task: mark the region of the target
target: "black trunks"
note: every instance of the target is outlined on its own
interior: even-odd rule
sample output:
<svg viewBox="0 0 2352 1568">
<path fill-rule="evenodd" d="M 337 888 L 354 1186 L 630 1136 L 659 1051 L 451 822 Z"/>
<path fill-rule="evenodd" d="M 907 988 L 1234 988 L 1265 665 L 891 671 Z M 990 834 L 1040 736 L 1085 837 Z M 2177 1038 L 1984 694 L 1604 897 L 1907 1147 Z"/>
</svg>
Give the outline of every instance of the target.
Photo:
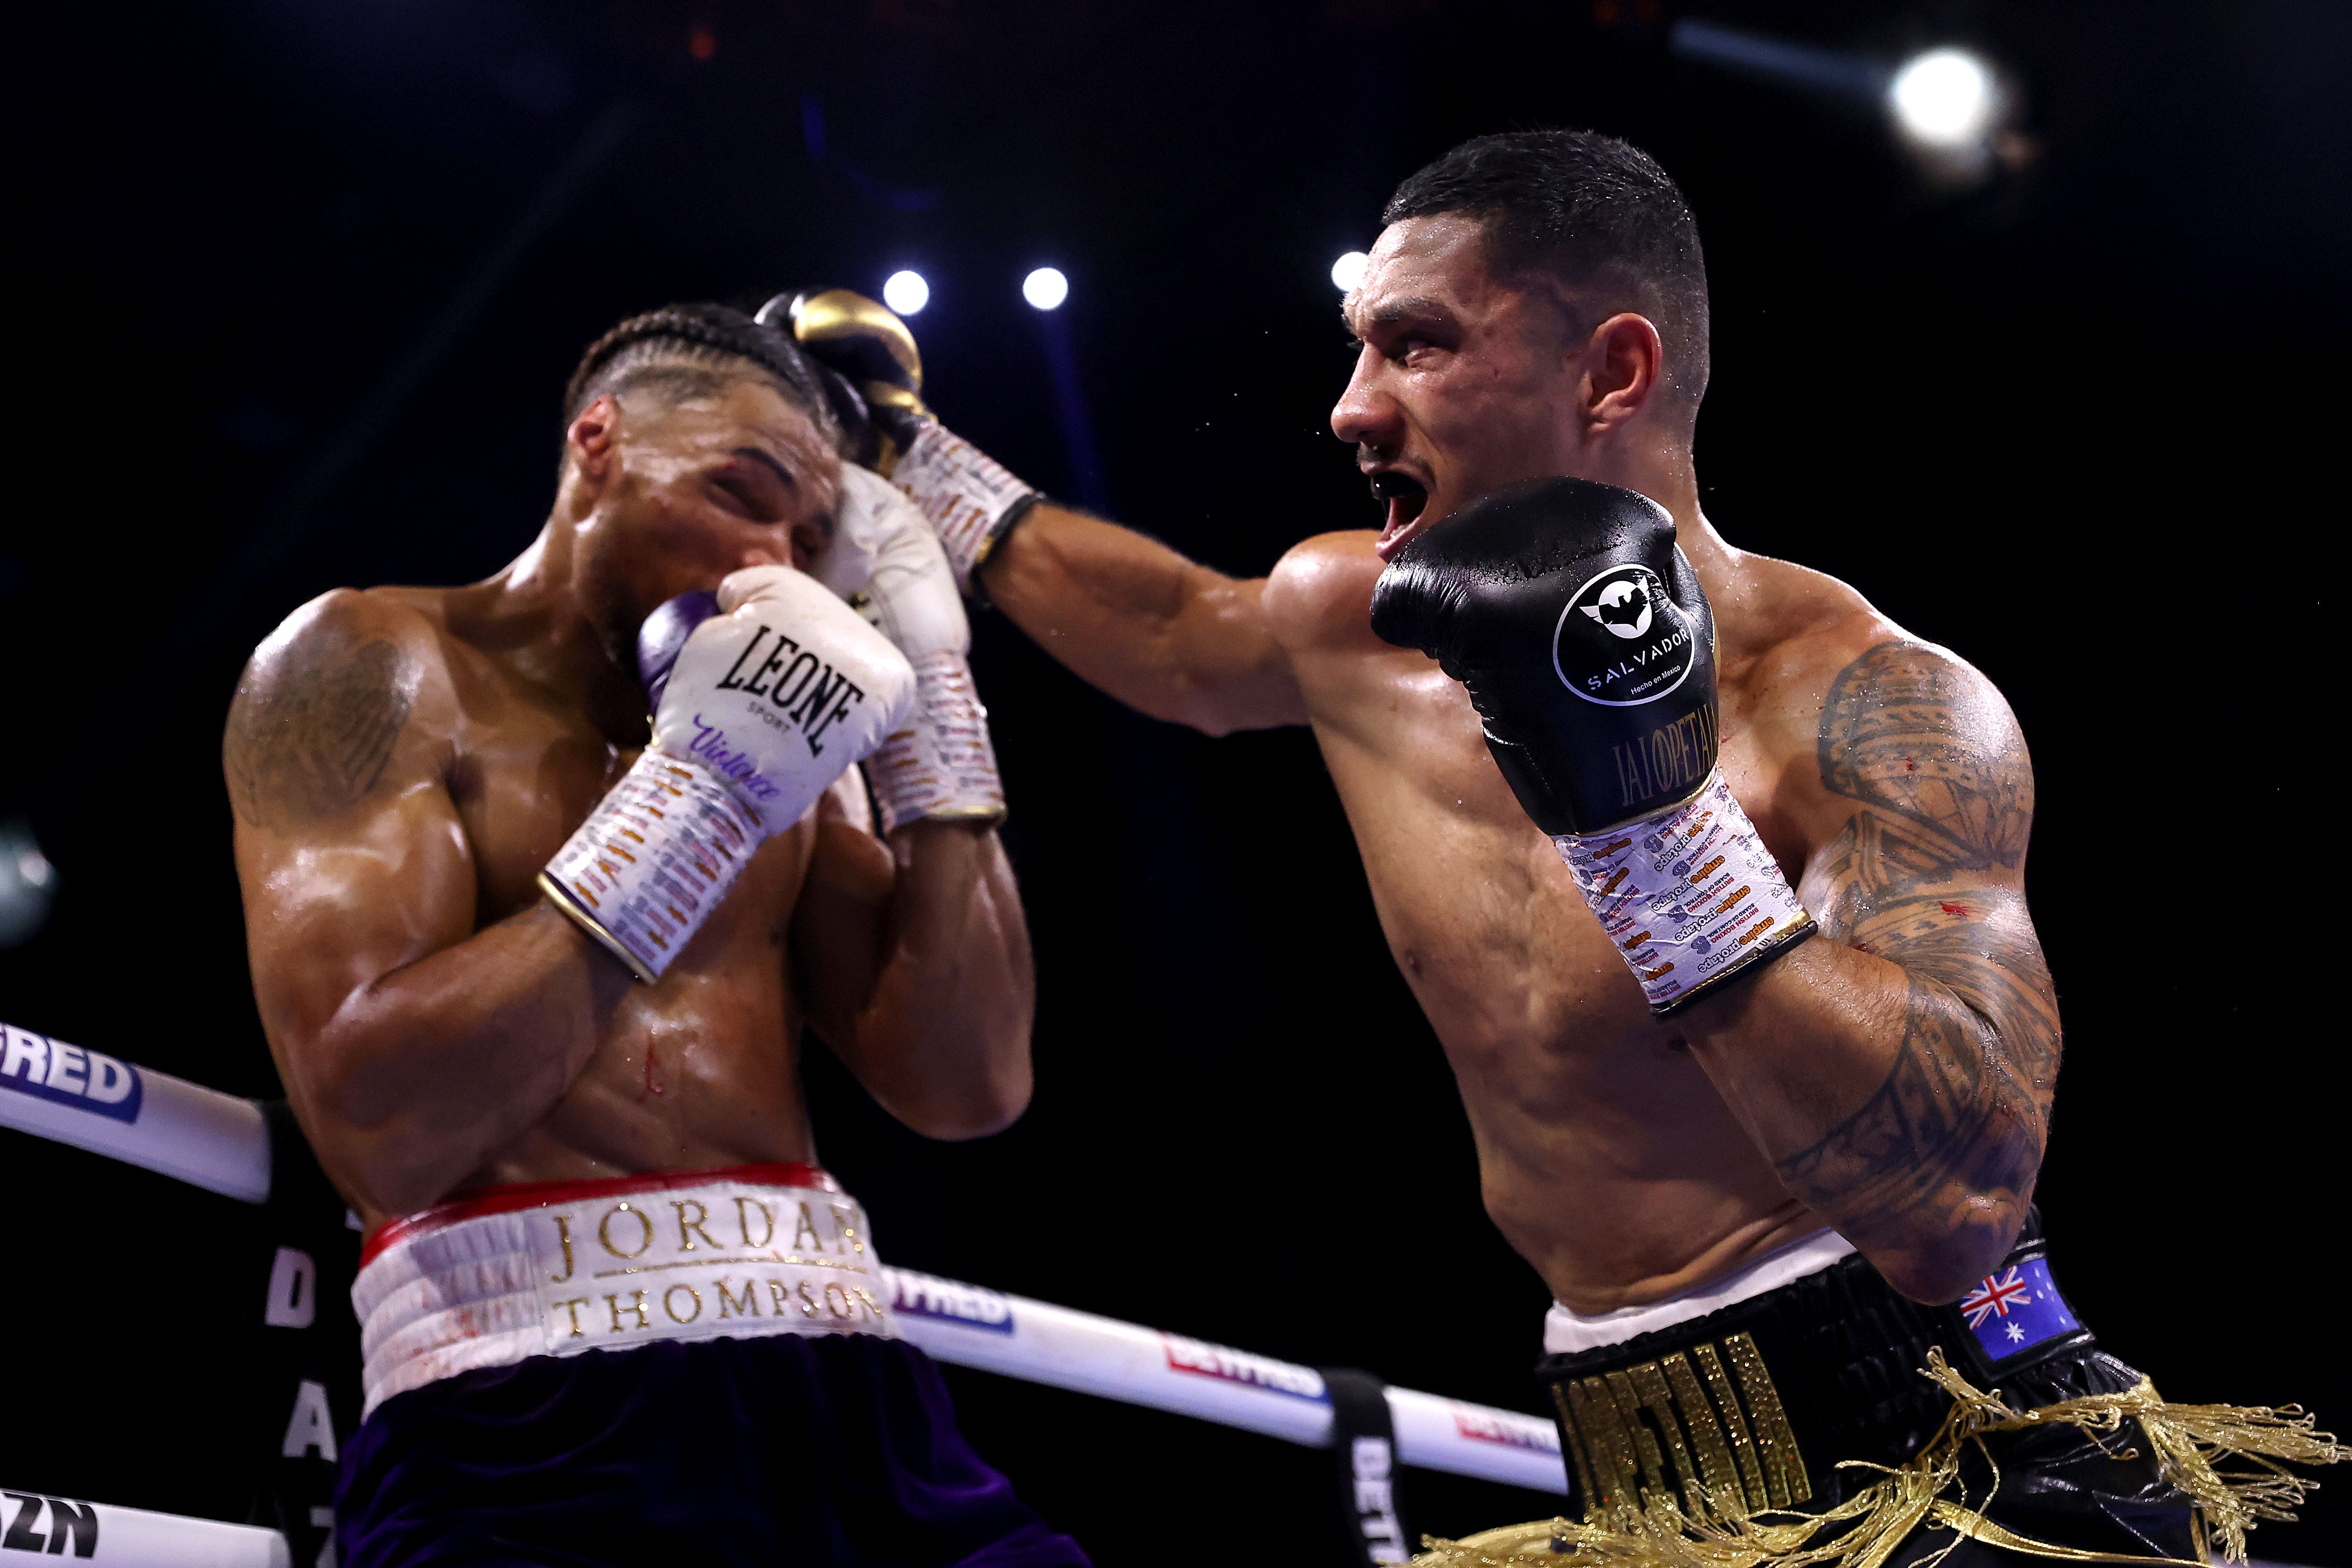
<svg viewBox="0 0 2352 1568">
<path fill-rule="evenodd" d="M 668 1342 L 464 1372 L 390 1398 L 368 1418 L 342 1458 L 336 1544 L 342 1568 L 406 1568 L 413 1564 L 529 1564 L 582 1568 L 666 1563 L 840 1568 L 1087 1568 L 1081 1548 L 1044 1523 L 961 1436 L 938 1366 L 909 1344 L 865 1333 Z"/>
<path fill-rule="evenodd" d="M 1955 1307 L 1927 1308 L 1900 1297 L 1860 1255 L 1718 1311 L 1601 1349 L 1547 1357 L 1538 1368 L 1560 1425 L 1572 1485 L 1570 1517 L 1669 1496 L 1688 1512 L 1702 1496 L 1730 1497 L 1747 1513 L 1783 1509 L 1820 1513 L 1862 1492 L 1928 1445 L 1955 1408 L 1952 1396 L 1920 1373 L 1935 1346 L 1956 1372 L 2020 1411 L 2137 1387 L 2141 1374 L 2101 1349 L 2056 1289 L 2036 1215 L 2007 1260 Z M 2126 1420 L 2118 1432 L 2099 1436 L 2070 1423 L 1992 1434 L 1959 1448 L 1959 1488 L 1948 1495 L 1967 1508 L 1979 1505 L 1995 1529 L 1961 1542 L 1945 1562 L 1952 1565 L 2026 1560 L 1982 1537 L 2010 1536 L 2073 1550 L 2201 1562 L 2190 1501 L 2166 1482 L 2137 1424 Z M 1955 1545 L 1948 1528 L 1918 1528 L 1888 1562 L 1897 1565 Z"/>
</svg>

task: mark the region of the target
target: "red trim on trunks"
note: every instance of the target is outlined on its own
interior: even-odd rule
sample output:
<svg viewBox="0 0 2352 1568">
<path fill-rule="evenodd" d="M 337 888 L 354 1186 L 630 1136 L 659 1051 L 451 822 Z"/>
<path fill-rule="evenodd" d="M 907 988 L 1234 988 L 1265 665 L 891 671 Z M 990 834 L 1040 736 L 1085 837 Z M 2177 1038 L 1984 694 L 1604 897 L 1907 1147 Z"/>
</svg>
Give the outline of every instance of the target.
<svg viewBox="0 0 2352 1568">
<path fill-rule="evenodd" d="M 517 1184 L 482 1188 L 421 1212 L 388 1221 L 366 1240 L 360 1263 L 362 1268 L 394 1244 L 414 1239 L 464 1220 L 521 1209 L 732 1181 L 751 1184 L 802 1188 L 838 1194 L 844 1190 L 827 1172 L 804 1163 L 746 1164 L 713 1170 L 666 1172 L 605 1179 Z"/>
</svg>

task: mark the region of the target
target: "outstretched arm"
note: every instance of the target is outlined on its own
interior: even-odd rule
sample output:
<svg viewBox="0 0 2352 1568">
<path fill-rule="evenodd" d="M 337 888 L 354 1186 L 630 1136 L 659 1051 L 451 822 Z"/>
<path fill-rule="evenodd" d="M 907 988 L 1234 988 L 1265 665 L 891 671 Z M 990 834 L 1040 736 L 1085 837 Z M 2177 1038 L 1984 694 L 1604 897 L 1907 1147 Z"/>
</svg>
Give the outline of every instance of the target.
<svg viewBox="0 0 2352 1568">
<path fill-rule="evenodd" d="M 806 1001 L 812 1026 L 884 1107 L 915 1131 L 944 1140 L 975 1137 L 1003 1130 L 1024 1111 L 1032 1090 L 1030 1041 L 1035 988 L 1025 918 L 1012 871 L 992 826 L 923 819 L 900 826 L 881 842 L 841 811 L 836 794 L 821 804 L 816 847 L 793 921 L 793 949 L 798 992 Z"/>
<path fill-rule="evenodd" d="M 1304 701 L 1284 650 L 1263 619 L 1264 580 L 1240 581 L 1206 570 L 1139 533 L 1051 504 L 1026 483 L 940 425 L 923 404 L 920 356 L 906 323 L 878 302 L 835 289 L 795 298 L 788 313 L 792 331 L 807 353 L 846 381 L 890 437 L 887 473 L 923 512 L 945 546 L 961 587 L 974 577 L 1001 608 L 1047 651 L 1089 683 L 1147 714 L 1213 733 L 1307 722 Z"/>
<path fill-rule="evenodd" d="M 1144 534 L 1041 501 L 994 548 L 977 574 L 992 600 L 1045 649 L 1087 682 L 1145 713 L 1214 734 L 1307 722 L 1303 699 L 1286 654 L 1265 621 L 1265 579 L 1236 580 L 1202 567 Z"/>
<path fill-rule="evenodd" d="M 2039 1173 L 2061 1047 L 2055 994 L 2023 897 L 2022 868 L 2034 801 L 2030 757 L 2009 708 L 1981 675 L 1946 654 L 1916 644 L 1883 641 L 1843 668 L 1827 690 L 1813 763 L 1844 825 L 1809 858 L 1801 888 L 1823 932 L 1746 984 L 1696 1004 L 1685 1017 L 1693 1051 L 1793 1194 L 1849 1237 L 1897 1288 L 1924 1301 L 1952 1300 L 1993 1268 L 2014 1242 Z"/>
<path fill-rule="evenodd" d="M 400 614 L 341 592 L 304 607 L 257 652 L 239 686 L 223 742 L 257 1000 L 283 1080 L 324 1165 L 369 1216 L 407 1212 L 436 1201 L 499 1146 L 544 1118 L 581 1069 L 630 982 L 627 972 L 544 902 L 474 933 L 477 884 L 471 852 L 443 776 L 451 697 L 435 661 Z"/>
</svg>

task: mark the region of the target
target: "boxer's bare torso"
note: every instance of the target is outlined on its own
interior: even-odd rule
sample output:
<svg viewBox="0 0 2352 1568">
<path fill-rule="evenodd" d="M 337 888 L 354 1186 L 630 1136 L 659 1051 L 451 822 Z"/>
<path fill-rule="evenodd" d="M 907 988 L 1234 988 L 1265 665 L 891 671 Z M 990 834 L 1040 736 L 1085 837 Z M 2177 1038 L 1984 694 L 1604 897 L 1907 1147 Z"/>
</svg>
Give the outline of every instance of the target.
<svg viewBox="0 0 2352 1568">
<path fill-rule="evenodd" d="M 452 590 L 379 589 L 320 605 L 310 614 L 348 626 L 352 657 L 321 668 L 321 696 L 340 695 L 348 723 L 376 713 L 387 689 L 410 692 L 410 709 L 392 749 L 422 757 L 386 757 L 386 773 L 406 778 L 392 819 L 378 827 L 408 879 L 469 886 L 473 930 L 494 925 L 538 904 L 537 873 L 637 754 L 611 742 L 575 708 L 529 679 L 495 586 Z M 679 982 L 623 989 L 589 1058 L 546 1116 L 498 1146 L 457 1186 L 814 1158 L 794 1058 L 803 1006 L 790 973 L 792 922 L 810 875 L 818 827 L 812 819 L 772 838 L 677 964 Z M 268 834 L 272 810 L 299 809 L 257 773 L 244 796 L 249 839 Z M 310 900 L 285 897 L 257 910 L 260 940 L 317 914 Z M 842 831 L 830 837 L 829 858 L 861 860 L 887 854 L 868 837 Z M 332 684 L 374 668 L 395 671 L 394 682 L 374 691 Z M 308 966 L 297 984 L 333 989 L 343 977 Z"/>
<path fill-rule="evenodd" d="M 1924 1300 L 1953 1300 L 2010 1247 L 2038 1169 L 2058 1057 L 2057 1011 L 2021 893 L 2033 785 L 2022 737 L 1997 690 L 1951 654 L 1910 640 L 1834 578 L 1727 546 L 1700 512 L 1685 416 L 1663 412 L 1660 337 L 1646 319 L 1622 311 L 1561 342 L 1558 313 L 1538 294 L 1487 271 L 1475 220 L 1448 216 L 1402 220 L 1384 232 L 1348 312 L 1362 352 L 1332 424 L 1377 480 L 1401 477 L 1424 507 L 1391 496 L 1388 529 L 1309 538 L 1263 579 L 1234 580 L 1105 521 L 1041 504 L 999 543 L 980 570 L 992 601 L 1079 675 L 1143 710 L 1210 731 L 1311 723 L 1349 815 L 1391 951 L 1451 1057 L 1477 1143 L 1487 1212 L 1565 1304 L 1589 1313 L 1664 1299 L 1833 1224 L 1899 1287 Z M 1823 932 L 1663 1025 L 1491 760 L 1467 694 L 1430 658 L 1376 638 L 1369 613 L 1384 557 L 1460 506 L 1505 484 L 1564 472 L 1639 489 L 1668 509 L 1717 617 L 1722 770 Z"/>
<path fill-rule="evenodd" d="M 881 842 L 868 830 L 854 769 L 803 821 L 772 837 L 658 984 L 640 985 L 541 897 L 534 879 L 644 744 L 646 701 L 580 605 L 571 542 L 551 533 L 499 576 L 464 588 L 339 591 L 303 607 L 255 654 L 224 743 L 258 1002 L 283 1080 L 322 1162 L 369 1224 L 480 1185 L 815 1159 L 797 1059 L 806 1023 L 905 1121 L 944 1136 L 984 1131 L 1018 1112 L 1027 1084 L 1028 956 L 1011 876 L 990 828 L 923 822 Z M 772 499 L 762 518 L 719 511 L 701 521 L 717 542 L 699 560 L 676 494 L 638 508 L 667 544 L 687 534 L 686 559 L 636 571 L 668 591 L 747 563 L 792 560 L 794 508 Z M 953 971 L 944 979 L 899 946 L 911 934 Z M 790 439 L 771 443 L 782 461 L 807 459 Z"/>
<path fill-rule="evenodd" d="M 1487 1212 L 1564 1303 L 1589 1313 L 1675 1294 L 1822 1228 L 1827 1222 L 1792 1196 L 1696 1060 L 1674 1022 L 1658 1022 L 1577 893 L 1553 845 L 1532 826 L 1494 764 L 1465 692 L 1425 656 L 1381 643 L 1368 626 L 1372 586 L 1382 568 L 1370 531 L 1319 536 L 1292 550 L 1265 588 L 1265 622 L 1287 650 L 1310 721 L 1354 830 L 1391 951 L 1449 1053 L 1478 1148 Z M 1840 839 L 1859 805 L 1825 786 L 1816 760 L 1824 695 L 1842 668 L 1898 635 L 1844 584 L 1792 564 L 1729 551 L 1710 536 L 1688 551 L 1717 610 L 1723 769 L 1742 805 L 1834 934 L 1852 930 L 1836 906 Z"/>
</svg>

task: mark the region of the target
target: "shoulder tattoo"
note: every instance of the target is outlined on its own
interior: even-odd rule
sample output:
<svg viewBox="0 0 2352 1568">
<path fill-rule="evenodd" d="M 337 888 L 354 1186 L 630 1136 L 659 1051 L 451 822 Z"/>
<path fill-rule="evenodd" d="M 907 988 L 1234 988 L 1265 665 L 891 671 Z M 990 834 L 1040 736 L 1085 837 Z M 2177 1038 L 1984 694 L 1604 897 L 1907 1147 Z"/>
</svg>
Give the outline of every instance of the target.
<svg viewBox="0 0 2352 1568">
<path fill-rule="evenodd" d="M 2017 867 L 2024 856 L 2034 805 L 2031 773 L 2014 721 L 1980 677 L 1943 656 L 1914 643 L 1888 642 L 1871 648 L 1839 672 L 1827 693 L 1818 739 L 1818 763 L 1823 786 L 1868 808 L 1847 826 L 1863 880 L 1881 889 L 1932 879 L 1958 871 Z"/>
<path fill-rule="evenodd" d="M 232 706 L 223 752 L 233 804 L 244 820 L 258 827 L 325 820 L 347 811 L 365 797 L 382 779 L 414 706 L 418 677 L 413 662 L 389 639 L 353 643 L 341 638 L 310 637 L 285 652 L 282 665 L 263 673 L 249 670 Z"/>
<path fill-rule="evenodd" d="M 2061 1035 L 2048 970 L 2020 892 L 1993 885 L 1950 891 L 1956 875 L 2018 868 L 2024 855 L 2034 805 L 2031 771 L 2014 720 L 1980 676 L 1917 643 L 1889 642 L 1870 649 L 1837 674 L 1825 700 L 1817 749 L 1823 785 L 1857 805 L 1822 868 L 1823 927 L 1835 939 L 1902 965 L 1909 979 L 1902 1037 L 1890 1075 L 1872 1098 L 1813 1145 L 1778 1163 L 1782 1180 L 1811 1201 L 1838 1204 L 1851 1236 L 1928 1205 L 1966 1225 L 1980 1195 L 2028 1188 L 2045 1138 Z"/>
</svg>

